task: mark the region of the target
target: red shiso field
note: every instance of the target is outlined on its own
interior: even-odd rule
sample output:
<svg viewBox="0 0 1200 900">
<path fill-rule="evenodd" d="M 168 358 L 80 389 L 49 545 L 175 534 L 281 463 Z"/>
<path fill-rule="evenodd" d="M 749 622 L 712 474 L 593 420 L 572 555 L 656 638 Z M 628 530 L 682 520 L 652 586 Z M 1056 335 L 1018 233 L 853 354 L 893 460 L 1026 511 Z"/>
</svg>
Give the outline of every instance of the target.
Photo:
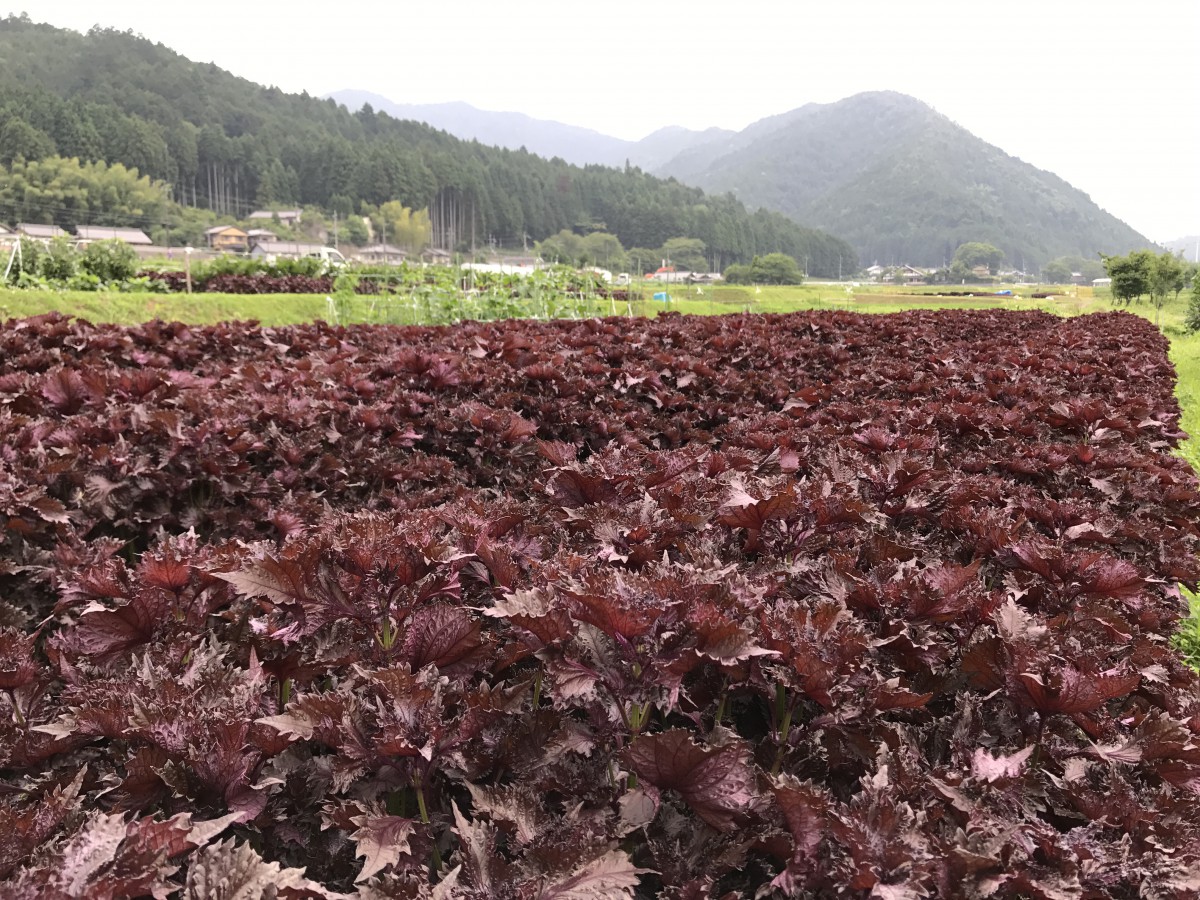
<svg viewBox="0 0 1200 900">
<path fill-rule="evenodd" d="M 53 897 L 682 898 L 1186 898 L 1200 896 L 1200 689 L 1168 643 L 1184 608 L 1177 588 L 1200 580 L 1200 495 L 1192 470 L 1171 452 L 1181 437 L 1165 338 L 1140 317 L 972 311 L 490 323 L 438 328 L 96 326 L 55 316 L 5 323 L 0 345 L 0 895 Z"/>
</svg>

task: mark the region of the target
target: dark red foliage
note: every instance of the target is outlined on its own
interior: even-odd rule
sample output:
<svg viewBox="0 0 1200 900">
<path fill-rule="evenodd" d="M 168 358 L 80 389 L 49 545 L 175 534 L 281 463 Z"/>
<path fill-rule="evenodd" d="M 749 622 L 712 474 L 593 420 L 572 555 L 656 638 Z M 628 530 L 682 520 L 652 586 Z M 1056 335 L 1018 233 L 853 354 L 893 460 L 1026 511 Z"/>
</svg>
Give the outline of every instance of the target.
<svg viewBox="0 0 1200 900">
<path fill-rule="evenodd" d="M 1200 895 L 1200 685 L 1167 644 L 1183 609 L 1177 588 L 1200 580 L 1200 494 L 1193 472 L 1170 452 L 1182 436 L 1164 338 L 1141 319 L 1117 314 L 1074 319 L 990 311 L 863 317 L 841 314 L 466 324 L 455 328 L 95 326 L 54 315 L 6 323 L 0 334 L 0 887 L 3 896 L 339 896 L 435 898 L 798 897 L 1188 898 Z"/>
</svg>

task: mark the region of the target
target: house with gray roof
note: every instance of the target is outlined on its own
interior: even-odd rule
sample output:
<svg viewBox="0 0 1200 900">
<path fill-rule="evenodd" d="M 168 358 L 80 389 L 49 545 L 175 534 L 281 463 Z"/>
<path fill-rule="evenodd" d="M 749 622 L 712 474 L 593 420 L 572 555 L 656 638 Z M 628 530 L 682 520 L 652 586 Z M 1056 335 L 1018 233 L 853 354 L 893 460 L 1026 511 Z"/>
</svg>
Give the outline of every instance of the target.
<svg viewBox="0 0 1200 900">
<path fill-rule="evenodd" d="M 118 240 L 128 244 L 139 246 L 151 246 L 153 242 L 149 236 L 139 229 L 92 226 L 78 226 L 77 231 L 77 237 L 80 242 L 92 242 L 104 240 Z"/>
<path fill-rule="evenodd" d="M 403 262 L 408 255 L 407 250 L 385 243 L 366 246 L 357 251 L 356 256 L 363 261 L 368 263 L 397 264 Z"/>
<path fill-rule="evenodd" d="M 38 240 L 48 241 L 58 237 L 69 237 L 70 233 L 55 225 L 49 225 L 33 223 L 19 223 L 16 228 L 19 235 Z"/>
<path fill-rule="evenodd" d="M 302 243 L 289 241 L 263 240 L 255 244 L 251 250 L 249 255 L 254 258 L 262 258 L 266 257 L 298 259 L 306 257 L 324 257 L 330 248 L 320 244 Z"/>
<path fill-rule="evenodd" d="M 291 209 L 289 210 L 257 210 L 251 213 L 249 217 L 250 220 L 273 220 L 277 217 L 281 224 L 288 226 L 296 224 L 301 220 L 302 210 L 298 209 Z"/>
</svg>

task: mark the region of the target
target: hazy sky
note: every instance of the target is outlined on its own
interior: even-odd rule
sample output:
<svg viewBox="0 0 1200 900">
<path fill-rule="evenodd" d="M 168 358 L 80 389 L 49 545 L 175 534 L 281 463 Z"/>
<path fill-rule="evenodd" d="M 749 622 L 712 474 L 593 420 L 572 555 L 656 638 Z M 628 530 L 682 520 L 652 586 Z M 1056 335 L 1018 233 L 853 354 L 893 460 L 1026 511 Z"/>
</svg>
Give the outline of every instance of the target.
<svg viewBox="0 0 1200 900">
<path fill-rule="evenodd" d="M 412 0 L 211 4 L 170 0 L 0 0 L 0 13 L 27 12 L 33 19 L 85 31 L 95 24 L 133 30 L 199 61 L 210 61 L 254 81 L 318 95 L 345 88 L 367 89 L 403 103 L 461 100 L 484 109 L 518 111 L 636 139 L 663 125 L 739 128 L 767 115 L 868 90 L 892 89 L 917 97 L 1011 155 L 1058 174 L 1152 239 L 1167 240 L 1200 230 L 1200 0 L 1011 0 L 988 4 L 969 0 L 726 0 L 720 3 L 668 0 Z"/>
</svg>

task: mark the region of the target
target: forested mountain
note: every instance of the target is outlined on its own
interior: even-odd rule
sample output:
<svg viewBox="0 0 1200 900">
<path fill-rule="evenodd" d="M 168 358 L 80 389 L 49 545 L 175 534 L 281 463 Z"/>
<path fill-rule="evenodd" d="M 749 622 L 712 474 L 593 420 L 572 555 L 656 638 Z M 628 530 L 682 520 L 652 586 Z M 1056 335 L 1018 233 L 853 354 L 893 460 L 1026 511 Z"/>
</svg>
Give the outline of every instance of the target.
<svg viewBox="0 0 1200 900">
<path fill-rule="evenodd" d="M 413 209 L 429 208 L 436 245 L 460 247 L 493 242 L 513 247 L 569 229 L 610 231 L 627 247 L 655 247 L 681 235 L 703 240 L 709 258 L 722 265 L 774 251 L 808 259 L 810 272 L 828 275 L 856 258 L 846 242 L 798 225 L 776 212 L 752 212 L 731 196 L 717 196 L 631 168 L 577 167 L 517 150 L 501 150 L 461 140 L 426 125 L 371 111 L 350 112 L 338 103 L 256 85 L 209 64 L 194 63 L 167 48 L 128 33 L 97 28 L 85 35 L 12 17 L 0 21 L 0 164 L 59 155 L 126 165 L 167 184 L 175 202 L 240 217 L 256 206 L 309 204 L 346 213 L 394 199 Z M 44 201 L 37 216 L 73 226 L 79 213 Z M 27 217 L 30 209 L 0 208 L 0 221 Z M 103 223 L 93 218 L 91 224 L 156 224 L 130 221 Z"/>
<path fill-rule="evenodd" d="M 464 104 L 401 106 L 376 95 L 348 90 L 337 95 L 353 109 L 366 103 L 426 122 L 458 136 L 583 163 L 628 161 L 648 171 L 716 192 L 732 192 L 751 208 L 764 207 L 847 238 L 859 250 L 861 261 L 937 265 L 949 260 L 959 244 L 978 240 L 1002 247 L 1010 263 L 1028 269 L 1058 257 L 1095 258 L 1098 251 L 1120 253 L 1151 243 L 1057 176 L 1037 169 L 980 140 L 916 99 L 891 92 L 862 94 L 833 104 L 812 104 L 761 120 L 738 132 L 714 128 L 699 132 L 670 125 L 635 143 L 515 113 L 484 112 Z"/>
<path fill-rule="evenodd" d="M 522 113 L 482 110 L 462 102 L 434 104 L 401 104 L 381 95 L 361 90 L 341 90 L 328 96 L 355 112 L 369 104 L 375 112 L 385 112 L 393 117 L 423 122 L 461 138 L 510 149 L 523 149 L 548 159 L 557 157 L 576 165 L 624 166 L 627 162 L 649 171 L 657 169 L 691 148 L 731 138 L 736 132 L 714 127 L 700 132 L 673 125 L 661 128 L 638 141 L 624 140 L 589 129 L 553 121 L 537 119 Z"/>
<path fill-rule="evenodd" d="M 958 244 L 973 241 L 987 242 L 1004 250 L 1010 262 L 1028 269 L 1057 256 L 1095 257 L 1097 252 L 1118 253 L 1150 245 L 1149 240 L 1097 206 L 1088 196 L 1051 173 L 1039 170 L 981 140 L 920 101 L 898 93 L 880 92 L 857 95 L 829 105 L 814 104 L 756 123 L 724 141 L 693 146 L 656 170 L 712 191 L 732 191 L 750 207 L 762 206 L 843 236 L 858 248 L 863 262 L 937 265 L 949 260 Z"/>
<path fill-rule="evenodd" d="M 422 122 L 464 139 L 515 150 L 523 148 L 546 159 L 557 157 L 575 165 L 594 164 L 623 167 L 627 160 L 639 166 L 645 165 L 630 155 L 636 143 L 584 128 L 553 121 L 539 120 L 522 113 L 482 110 L 463 102 L 428 104 L 407 104 L 395 102 L 381 95 L 359 90 L 341 90 L 328 96 L 354 113 L 369 104 L 375 112 L 384 112 L 395 118 Z"/>
</svg>

